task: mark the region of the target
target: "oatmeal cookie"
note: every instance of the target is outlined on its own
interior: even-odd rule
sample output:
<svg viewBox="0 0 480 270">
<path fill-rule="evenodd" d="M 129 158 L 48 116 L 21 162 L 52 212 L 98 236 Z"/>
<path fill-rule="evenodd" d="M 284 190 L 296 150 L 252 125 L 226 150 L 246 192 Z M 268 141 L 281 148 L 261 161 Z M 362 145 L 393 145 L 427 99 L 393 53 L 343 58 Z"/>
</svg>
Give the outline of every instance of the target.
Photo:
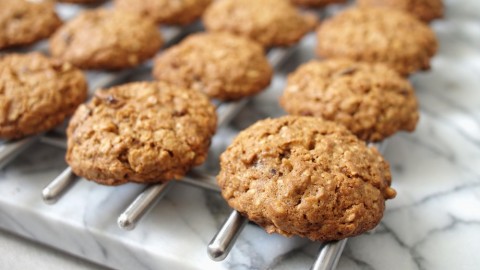
<svg viewBox="0 0 480 270">
<path fill-rule="evenodd" d="M 312 61 L 299 67 L 295 72 L 289 75 L 287 85 L 280 101 L 281 105 L 289 114 L 321 117 L 342 124 L 361 139 L 369 141 L 380 141 L 400 130 L 413 131 L 416 126 L 419 116 L 417 101 L 411 84 L 392 69 L 382 64 L 361 63 L 350 60 L 332 60 L 322 61 Z"/>
<path fill-rule="evenodd" d="M 105 0 L 57 0 L 57 2 L 71 3 L 76 4 L 88 4 L 101 3 L 107 1 Z"/>
<path fill-rule="evenodd" d="M 363 7 L 376 6 L 381 6 L 406 11 L 414 15 L 422 21 L 429 22 L 435 19 L 443 17 L 444 10 L 444 6 L 442 0 L 358 0 L 358 5 Z"/>
<path fill-rule="evenodd" d="M 217 32 L 222 31 L 244 36 L 251 38 L 266 47 L 277 46 L 286 46 L 291 45 L 297 42 L 308 32 L 315 26 L 316 20 L 313 15 L 303 15 L 287 0 L 224 0 L 212 3 L 203 16 L 203 21 L 207 30 Z"/>
<path fill-rule="evenodd" d="M 286 236 L 296 235 L 322 241 L 336 240 L 357 235 L 375 227 L 382 218 L 386 200 L 395 197 L 396 193 L 390 186 L 391 176 L 388 164 L 375 148 L 369 148 L 341 125 L 318 118 L 295 116 L 288 116 L 276 119 L 268 119 L 260 121 L 243 131 L 238 136 L 221 156 L 221 170 L 217 178 L 223 196 L 230 206 L 252 221 L 263 227 L 270 233 L 276 232 Z"/>
<path fill-rule="evenodd" d="M 179 44 L 172 47 L 163 53 L 155 60 L 154 77 L 158 80 L 175 84 L 184 87 L 202 91 L 211 97 L 226 100 L 233 100 L 256 94 L 268 86 L 271 80 L 273 71 L 265 55 L 262 47 L 249 39 L 227 33 L 202 33 L 189 36 Z"/>
<path fill-rule="evenodd" d="M 329 58 L 349 58 L 355 60 L 369 62 L 381 62 L 390 66 L 403 75 L 408 75 L 416 71 L 430 69 L 430 59 L 436 53 L 438 45 L 434 32 L 426 25 L 408 13 L 391 9 L 370 7 L 372 8 L 352 8 L 342 12 L 323 23 L 317 30 L 317 37 L 318 41 L 316 51 L 319 56 Z"/>
<path fill-rule="evenodd" d="M 75 68 L 70 64 L 48 58 L 39 53 L 30 53 L 28 54 L 11 54 L 0 57 L 0 138 L 5 139 L 15 139 L 49 130 L 63 122 L 65 118 L 73 113 L 77 106 L 85 100 L 87 93 L 87 83 L 81 71 Z"/>
<path fill-rule="evenodd" d="M 49 0 L 32 1 L 22 0 L 0 0 L 0 49 L 16 46 L 24 45 L 28 45 L 40 40 L 48 37 L 61 25 L 61 21 L 55 11 L 54 2 Z"/>
<path fill-rule="evenodd" d="M 153 56 L 159 49 L 163 42 L 160 34 L 153 22 L 148 19 L 142 18 L 128 12 L 99 9 L 95 10 L 85 11 L 61 27 L 52 37 L 50 41 L 50 50 L 53 56 L 68 61 L 81 68 L 90 69 L 119 69 L 133 67 Z"/>
<path fill-rule="evenodd" d="M 92 100 L 78 108 L 71 120 L 67 130 L 68 141 L 66 160 L 75 174 L 105 185 L 118 185 L 128 182 L 149 183 L 162 182 L 173 179 L 179 179 L 192 167 L 200 164 L 205 160 L 211 139 L 216 129 L 216 115 L 214 107 L 203 93 L 161 82 L 138 82 L 105 89 L 97 90 Z"/>
<path fill-rule="evenodd" d="M 162 24 L 185 25 L 193 22 L 199 18 L 210 4 L 213 0 L 184 0 L 180 1 L 164 0 L 115 0 L 115 8 L 122 10 L 139 14 L 139 15 L 149 17 L 157 23 Z"/>
<path fill-rule="evenodd" d="M 348 0 L 290 0 L 293 4 L 306 7 L 315 7 L 313 8 L 320 7 L 324 7 L 331 4 L 342 3 L 344 3 Z"/>
</svg>

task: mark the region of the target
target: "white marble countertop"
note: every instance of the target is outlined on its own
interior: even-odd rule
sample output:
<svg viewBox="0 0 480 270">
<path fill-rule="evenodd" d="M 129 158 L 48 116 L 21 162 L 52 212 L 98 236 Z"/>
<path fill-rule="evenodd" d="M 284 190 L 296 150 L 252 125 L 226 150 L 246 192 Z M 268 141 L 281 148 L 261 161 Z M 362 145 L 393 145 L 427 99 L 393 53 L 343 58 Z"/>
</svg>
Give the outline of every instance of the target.
<svg viewBox="0 0 480 270">
<path fill-rule="evenodd" d="M 61 251 L 59 251 L 17 236 L 4 231 L 0 231 L 0 254 L 2 254 L 0 260 L 0 269 L 19 270 L 32 269 L 36 269 L 40 270 L 44 269 L 55 270 L 78 270 L 95 269 L 99 270 L 107 268 L 91 263 L 81 258 L 71 256 Z"/>
<path fill-rule="evenodd" d="M 309 269 L 320 245 L 296 238 L 289 239 L 276 235 L 268 235 L 254 225 L 248 225 L 227 260 L 221 263 L 211 262 L 206 255 L 206 245 L 219 227 L 229 210 L 218 194 L 178 184 L 170 192 L 141 223 L 135 231 L 125 233 L 116 226 L 115 219 L 142 187 L 133 185 L 111 188 L 99 186 L 85 181 L 76 184 L 68 195 L 55 206 L 47 206 L 40 200 L 40 189 L 64 168 L 63 151 L 44 145 L 36 145 L 0 172 L 0 228 L 6 228 L 9 232 L 0 231 L 0 269 L 103 269 L 103 267 L 58 251 L 64 250 L 97 263 L 120 269 Z M 421 120 L 414 134 L 401 133 L 391 138 L 384 156 L 390 161 L 394 180 L 393 185 L 398 193 L 397 199 L 388 202 L 384 219 L 375 232 L 350 239 L 337 269 L 480 269 L 480 192 L 480 0 L 446 1 L 446 17 L 432 25 L 440 41 L 440 49 L 432 64 L 432 71 L 412 76 L 421 107 Z M 280 70 L 270 89 L 253 100 L 233 123 L 231 128 L 221 131 L 215 140 L 213 155 L 218 154 L 236 132 L 256 119 L 281 114 L 276 101 L 282 89 L 284 75 L 300 63 L 312 57 L 313 36 L 308 36 L 284 69 Z M 10 232 L 57 247 L 53 249 L 10 235 Z M 216 167 L 214 158 L 206 167 Z"/>
</svg>

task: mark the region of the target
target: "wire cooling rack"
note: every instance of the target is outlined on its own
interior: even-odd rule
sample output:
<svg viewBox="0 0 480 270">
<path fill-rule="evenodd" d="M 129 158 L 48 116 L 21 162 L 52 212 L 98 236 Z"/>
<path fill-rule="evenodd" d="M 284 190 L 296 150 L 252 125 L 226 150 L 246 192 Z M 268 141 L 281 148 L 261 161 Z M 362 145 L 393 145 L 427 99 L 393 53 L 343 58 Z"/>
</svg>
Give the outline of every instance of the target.
<svg viewBox="0 0 480 270">
<path fill-rule="evenodd" d="M 141 220 L 169 191 L 172 186 L 180 184 L 187 184 L 199 188 L 219 192 L 215 179 L 215 173 L 205 167 L 194 169 L 180 181 L 172 181 L 167 183 L 144 186 L 136 185 L 128 192 L 133 199 L 129 204 L 125 197 L 126 206 L 117 217 L 117 225 L 123 230 L 133 230 Z M 32 149 L 32 145 L 39 142 L 51 148 L 65 149 L 64 126 L 47 133 L 11 142 L 3 142 L 0 146 L 0 166 L 3 167 L 7 165 L 19 155 Z M 223 260 L 228 254 L 242 230 L 248 222 L 237 211 L 232 211 L 211 241 L 205 248 L 212 260 Z M 135 80 L 150 79 L 151 61 L 136 68 L 119 72 L 86 72 L 90 88 L 90 93 L 97 88 L 103 88 Z M 46 204 L 56 204 L 58 200 L 68 201 L 70 193 L 79 192 L 77 188 L 70 189 L 79 181 L 83 181 L 73 174 L 69 167 L 65 167 L 62 172 L 42 189 L 38 191 Z M 20 225 L 13 222 L 0 222 L 0 227 L 44 243 L 107 266 L 117 268 L 130 268 L 120 262 L 111 262 L 99 259 L 88 252 L 83 251 L 79 252 L 55 240 L 42 239 L 21 231 L 18 227 L 32 225 Z M 347 240 L 345 240 L 321 244 L 317 258 L 313 264 L 311 269 L 334 269 L 341 255 Z M 219 130 L 227 128 L 229 124 L 247 104 L 247 99 L 236 102 L 215 102 L 219 119 Z M 284 66 L 289 64 L 290 57 L 299 47 L 291 48 L 275 48 L 268 51 L 267 55 L 270 62 L 277 71 Z M 167 46 L 177 43 L 183 37 L 199 29 L 198 24 L 185 28 L 161 27 Z M 48 207 L 43 209 L 24 212 L 25 216 L 34 215 L 40 216 L 46 227 L 55 228 L 60 221 L 48 216 Z M 72 17 L 83 9 L 77 6 L 58 5 L 58 11 L 65 20 Z M 34 50 L 46 52 L 46 43 L 44 42 L 33 47 L 21 50 L 26 51 Z M 75 231 L 75 224 L 66 217 L 61 226 L 71 226 L 70 231 Z M 214 157 L 209 157 L 210 162 L 216 162 L 218 154 Z M 94 228 L 101 234 L 101 227 Z M 385 145 L 376 145 L 380 150 Z M 276 75 L 284 78 L 286 75 Z M 110 238 L 107 234 L 102 237 Z M 169 258 L 160 258 L 165 261 Z"/>
</svg>

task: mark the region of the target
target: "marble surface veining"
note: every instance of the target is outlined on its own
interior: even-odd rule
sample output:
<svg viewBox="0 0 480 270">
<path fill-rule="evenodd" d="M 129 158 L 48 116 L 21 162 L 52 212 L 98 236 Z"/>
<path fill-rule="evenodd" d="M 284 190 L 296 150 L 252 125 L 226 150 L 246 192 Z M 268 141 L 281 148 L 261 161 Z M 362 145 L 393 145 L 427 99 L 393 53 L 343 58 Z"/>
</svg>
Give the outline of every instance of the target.
<svg viewBox="0 0 480 270">
<path fill-rule="evenodd" d="M 431 71 L 414 75 L 411 79 L 420 102 L 421 116 L 417 129 L 413 134 L 399 133 L 391 138 L 385 154 L 391 165 L 397 198 L 388 202 L 384 218 L 375 231 L 349 240 L 337 269 L 480 269 L 480 261 L 480 190 L 480 0 L 446 1 L 446 18 L 432 24 L 440 42 L 439 54 L 433 59 Z M 230 211 L 219 194 L 177 183 L 162 201 L 141 221 L 136 230 L 129 232 L 120 230 L 116 224 L 116 217 L 144 187 L 134 184 L 117 187 L 104 187 L 85 181 L 78 182 L 65 197 L 53 206 L 45 205 L 40 198 L 40 190 L 66 166 L 63 159 L 64 151 L 38 143 L 21 155 L 12 163 L 0 171 L 0 228 L 116 269 L 309 269 L 321 245 L 298 238 L 285 238 L 278 235 L 269 235 L 256 226 L 248 224 L 228 258 L 222 263 L 212 262 L 206 254 L 206 246 Z M 215 172 L 218 162 L 216 158 L 238 131 L 258 119 L 284 114 L 276 103 L 285 82 L 285 75 L 301 63 L 313 57 L 314 36 L 310 34 L 302 43 L 285 66 L 277 74 L 270 88 L 250 102 L 229 127 L 222 130 L 215 137 L 211 152 L 211 160 L 203 167 Z"/>
</svg>

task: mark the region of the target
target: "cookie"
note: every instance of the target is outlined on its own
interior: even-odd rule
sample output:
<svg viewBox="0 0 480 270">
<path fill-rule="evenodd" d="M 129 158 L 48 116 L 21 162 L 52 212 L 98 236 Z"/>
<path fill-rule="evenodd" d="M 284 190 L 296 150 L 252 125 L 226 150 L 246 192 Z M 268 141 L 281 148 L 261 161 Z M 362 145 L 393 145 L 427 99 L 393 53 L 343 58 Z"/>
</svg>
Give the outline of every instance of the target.
<svg viewBox="0 0 480 270">
<path fill-rule="evenodd" d="M 115 8 L 126 11 L 135 13 L 152 19 L 157 23 L 162 24 L 185 25 L 193 22 L 201 16 L 212 0 L 184 0 L 180 1 L 162 0 L 115 0 Z"/>
<path fill-rule="evenodd" d="M 81 68 L 88 69 L 119 69 L 133 67 L 150 58 L 158 51 L 163 42 L 161 36 L 153 22 L 148 19 L 139 17 L 128 12 L 98 9 L 98 10 L 85 11 L 61 27 L 52 37 L 50 41 L 50 50 L 52 55 L 63 60 L 68 61 Z"/>
<path fill-rule="evenodd" d="M 443 17 L 444 9 L 442 0 L 358 0 L 357 2 L 359 6 L 365 7 L 376 6 L 381 6 L 396 9 L 402 10 L 408 12 L 412 14 L 422 21 L 429 22 L 435 19 Z"/>
<path fill-rule="evenodd" d="M 56 0 L 59 2 L 69 3 L 80 4 L 87 4 L 100 3 L 106 1 L 104 0 Z"/>
<path fill-rule="evenodd" d="M 27 54 L 11 54 L 0 57 L 0 139 L 15 139 L 43 132 L 51 129 L 63 122 L 65 118 L 73 113 L 77 106 L 85 100 L 87 93 L 87 83 L 81 71 L 75 68 L 70 64 L 48 58 L 39 53 L 31 53 Z"/>
<path fill-rule="evenodd" d="M 341 124 L 345 126 L 360 139 L 368 141 L 380 141 L 400 130 L 413 131 L 418 121 L 419 115 L 417 101 L 411 84 L 392 69 L 382 64 L 361 63 L 350 60 L 332 60 L 321 61 L 312 61 L 301 66 L 294 72 L 288 76 L 287 85 L 280 100 L 281 105 L 289 114 L 321 117 Z"/>
<path fill-rule="evenodd" d="M 0 49 L 24 45 L 28 45 L 40 40 L 48 37 L 61 25 L 61 21 L 55 11 L 54 2 L 49 0 L 30 1 L 24 0 L 0 0 Z"/>
<path fill-rule="evenodd" d="M 314 240 L 327 241 L 340 239 L 357 235 L 375 227 L 382 218 L 386 200 L 395 197 L 396 193 L 390 186 L 391 176 L 388 164 L 374 148 L 369 148 L 341 125 L 318 118 L 295 116 L 287 116 L 276 119 L 268 119 L 260 121 L 243 131 L 238 136 L 221 156 L 221 170 L 217 178 L 218 183 L 222 190 L 222 195 L 230 206 L 252 221 L 265 228 L 268 233 L 277 233 L 287 236 L 296 235 Z"/>
<path fill-rule="evenodd" d="M 161 82 L 137 82 L 97 91 L 90 102 L 79 107 L 72 118 L 67 129 L 67 149 L 66 160 L 75 174 L 105 185 L 119 185 L 127 182 L 150 183 L 162 182 L 173 179 L 179 179 L 192 167 L 200 164 L 205 160 L 211 139 L 216 129 L 216 115 L 214 107 L 203 93 Z"/>
<path fill-rule="evenodd" d="M 403 75 L 408 75 L 418 70 L 427 70 L 430 66 L 430 60 L 437 51 L 438 44 L 434 32 L 426 25 L 409 14 L 404 12 L 385 8 L 375 8 L 352 8 L 338 14 L 334 17 L 324 22 L 317 30 L 317 37 L 318 41 L 316 51 L 319 56 L 329 58 L 349 58 L 355 60 L 369 62 L 381 62 L 390 66 Z"/>
<path fill-rule="evenodd" d="M 290 0 L 293 4 L 305 7 L 324 7 L 331 4 L 341 3 L 345 3 L 347 1 L 345 0 Z"/>
<path fill-rule="evenodd" d="M 266 47 L 275 46 L 286 46 L 291 45 L 297 42 L 308 32 L 314 27 L 316 20 L 313 16 L 300 14 L 288 0 L 225 0 L 212 3 L 206 11 L 203 17 L 204 24 L 208 31 L 222 32 L 227 32 L 248 37 L 258 42 Z"/>
<path fill-rule="evenodd" d="M 269 85 L 273 72 L 261 46 L 255 42 L 243 37 L 225 33 L 202 33 L 189 36 L 179 44 L 168 49 L 155 60 L 154 77 L 158 80 L 201 91 L 213 98 L 224 100 L 233 100 L 256 94 Z"/>
</svg>

